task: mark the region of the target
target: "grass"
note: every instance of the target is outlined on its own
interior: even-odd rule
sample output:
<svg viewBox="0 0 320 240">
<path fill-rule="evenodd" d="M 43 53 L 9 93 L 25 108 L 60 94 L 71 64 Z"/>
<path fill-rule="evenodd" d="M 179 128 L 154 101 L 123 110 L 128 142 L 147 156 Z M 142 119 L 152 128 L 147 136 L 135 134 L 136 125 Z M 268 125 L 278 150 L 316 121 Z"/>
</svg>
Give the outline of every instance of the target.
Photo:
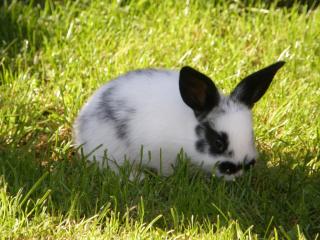
<svg viewBox="0 0 320 240">
<path fill-rule="evenodd" d="M 296 4 L 289 8 L 277 8 L 275 2 L 267 6 L 262 3 L 251 4 L 240 1 L 210 3 L 206 1 L 160 1 L 156 4 L 146 0 L 109 2 L 79 0 L 75 1 L 5 1 L 0 6 L 0 232 L 1 238 L 92 239 L 124 238 L 221 239 L 319 239 L 320 227 L 320 50 L 320 10 Z M 76 154 L 72 144 L 72 124 L 80 108 L 93 91 L 110 79 L 129 70 L 147 67 L 178 68 L 185 65 L 191 65 L 212 77 L 219 87 L 229 91 L 245 75 L 274 62 L 280 58 L 288 63 L 280 71 L 266 96 L 257 105 L 254 110 L 256 138 L 260 154 L 258 166 L 235 182 L 225 182 L 216 178 L 206 178 L 200 173 L 192 174 L 188 165 L 182 162 L 171 177 L 165 178 L 152 174 L 143 182 L 128 180 L 128 169 L 124 167 L 119 177 L 108 170 L 99 171 L 96 165 L 87 162 Z"/>
</svg>

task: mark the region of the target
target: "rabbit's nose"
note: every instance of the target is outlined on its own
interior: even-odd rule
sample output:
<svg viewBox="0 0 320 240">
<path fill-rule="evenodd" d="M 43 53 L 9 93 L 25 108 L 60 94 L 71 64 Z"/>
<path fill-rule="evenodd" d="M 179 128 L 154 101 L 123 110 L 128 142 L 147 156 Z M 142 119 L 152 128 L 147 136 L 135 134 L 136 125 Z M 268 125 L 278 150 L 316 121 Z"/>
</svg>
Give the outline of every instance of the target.
<svg viewBox="0 0 320 240">
<path fill-rule="evenodd" d="M 218 166 L 219 171 L 223 174 L 230 175 L 238 173 L 241 169 L 248 170 L 255 165 L 256 161 L 255 159 L 252 159 L 249 161 L 244 160 L 242 164 L 241 163 L 237 163 L 237 164 L 230 161 L 221 162 Z"/>
<path fill-rule="evenodd" d="M 219 171 L 223 174 L 225 174 L 229 175 L 237 173 L 241 168 L 241 165 L 233 163 L 234 162 L 224 161 L 226 162 L 221 162 L 218 166 Z"/>
<path fill-rule="evenodd" d="M 245 160 L 244 165 L 244 169 L 247 170 L 248 170 L 255 165 L 256 161 L 257 160 L 253 159 L 247 162 Z"/>
</svg>

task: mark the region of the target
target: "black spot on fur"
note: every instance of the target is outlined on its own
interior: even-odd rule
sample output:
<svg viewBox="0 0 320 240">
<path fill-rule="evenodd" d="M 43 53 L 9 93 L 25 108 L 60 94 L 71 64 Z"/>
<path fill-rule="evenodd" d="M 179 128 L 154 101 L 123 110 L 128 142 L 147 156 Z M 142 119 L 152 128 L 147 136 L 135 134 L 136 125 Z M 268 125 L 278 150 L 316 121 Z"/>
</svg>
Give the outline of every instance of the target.
<svg viewBox="0 0 320 240">
<path fill-rule="evenodd" d="M 195 129 L 196 134 L 198 137 L 202 137 L 204 134 L 204 129 L 201 125 L 197 125 Z"/>
<path fill-rule="evenodd" d="M 105 120 L 109 120 L 116 121 L 116 111 L 114 101 L 115 101 L 113 98 L 115 87 L 111 87 L 104 92 L 101 97 L 101 100 L 98 106 L 98 114 L 100 118 L 101 119 Z"/>
<path fill-rule="evenodd" d="M 129 107 L 127 102 L 121 99 L 117 99 L 113 96 L 116 89 L 115 87 L 111 87 L 102 94 L 100 102 L 97 109 L 99 118 L 100 120 L 112 122 L 116 130 L 117 138 L 125 140 L 128 138 L 128 130 L 129 132 L 128 123 L 135 111 L 135 109 Z"/>
<path fill-rule="evenodd" d="M 237 173 L 240 169 L 241 171 L 242 166 L 240 164 L 236 164 L 231 162 L 223 162 L 221 163 L 220 163 L 218 167 L 219 171 L 223 174 L 231 175 Z"/>
<path fill-rule="evenodd" d="M 199 139 L 196 143 L 196 148 L 199 152 L 203 153 L 207 151 L 208 152 L 212 155 L 214 155 L 223 154 L 227 149 L 229 144 L 227 134 L 224 132 L 218 132 L 213 129 L 208 122 L 206 122 L 199 124 L 195 129 L 196 134 L 199 138 Z M 233 154 L 232 151 L 231 154 Z"/>
<path fill-rule="evenodd" d="M 209 124 L 209 123 L 205 122 L 204 125 L 205 137 L 209 146 L 209 153 L 212 155 L 223 154 L 221 153 L 225 152 L 228 147 L 229 142 L 228 141 L 228 137 L 226 133 L 224 132 L 218 132 L 213 129 L 212 128 Z"/>
<path fill-rule="evenodd" d="M 198 140 L 196 143 L 196 148 L 199 152 L 204 153 L 205 153 L 207 144 L 206 145 L 206 141 L 203 139 L 202 140 Z"/>
<path fill-rule="evenodd" d="M 126 139 L 128 134 L 128 126 L 126 122 L 126 121 L 120 121 L 116 124 L 117 136 L 121 139 Z"/>
<path fill-rule="evenodd" d="M 254 166 L 256 161 L 257 160 L 253 159 L 252 160 L 248 162 L 244 161 L 244 163 L 235 164 L 235 163 L 227 161 L 225 162 L 221 162 L 218 166 L 219 171 L 223 174 L 231 175 L 236 173 L 242 169 L 244 170 L 248 170 Z"/>
</svg>

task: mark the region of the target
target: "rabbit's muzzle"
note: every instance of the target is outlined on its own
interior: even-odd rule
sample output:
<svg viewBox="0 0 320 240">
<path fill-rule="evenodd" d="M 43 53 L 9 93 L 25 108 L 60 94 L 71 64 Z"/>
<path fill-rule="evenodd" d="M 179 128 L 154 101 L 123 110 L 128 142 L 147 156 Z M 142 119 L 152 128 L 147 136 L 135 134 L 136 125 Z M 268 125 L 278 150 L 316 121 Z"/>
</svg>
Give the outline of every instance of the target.
<svg viewBox="0 0 320 240">
<path fill-rule="evenodd" d="M 226 175 L 233 175 L 238 173 L 242 170 L 248 170 L 255 165 L 256 161 L 257 160 L 253 159 L 249 161 L 246 161 L 246 160 L 242 163 L 238 163 L 238 164 L 228 161 L 221 162 L 218 166 L 218 169 L 221 174 Z"/>
</svg>

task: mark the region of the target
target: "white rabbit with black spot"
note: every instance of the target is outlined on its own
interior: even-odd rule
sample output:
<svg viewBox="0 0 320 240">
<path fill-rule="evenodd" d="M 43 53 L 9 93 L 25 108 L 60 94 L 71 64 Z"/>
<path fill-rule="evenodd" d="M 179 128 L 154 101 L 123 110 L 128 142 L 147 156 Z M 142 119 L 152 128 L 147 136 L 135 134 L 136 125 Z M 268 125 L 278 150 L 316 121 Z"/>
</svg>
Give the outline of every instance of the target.
<svg viewBox="0 0 320 240">
<path fill-rule="evenodd" d="M 177 155 L 182 149 L 193 164 L 200 166 L 204 171 L 211 172 L 214 168 L 217 176 L 222 176 L 227 180 L 231 180 L 238 176 L 255 164 L 257 157 L 257 153 L 255 145 L 251 110 L 255 103 L 264 95 L 276 73 L 285 63 L 280 61 L 250 75 L 243 79 L 227 97 L 220 92 L 210 78 L 190 67 L 183 67 L 178 71 L 149 69 L 133 71 L 114 79 L 97 90 L 81 110 L 74 124 L 75 144 L 83 148 L 84 154 L 88 155 L 89 160 L 95 160 L 101 163 L 108 159 L 108 164 L 113 170 L 118 171 L 116 165 L 122 165 L 125 159 L 134 164 L 140 164 L 157 170 L 166 176 L 172 174 L 173 170 L 172 166 L 176 163 Z"/>
</svg>

